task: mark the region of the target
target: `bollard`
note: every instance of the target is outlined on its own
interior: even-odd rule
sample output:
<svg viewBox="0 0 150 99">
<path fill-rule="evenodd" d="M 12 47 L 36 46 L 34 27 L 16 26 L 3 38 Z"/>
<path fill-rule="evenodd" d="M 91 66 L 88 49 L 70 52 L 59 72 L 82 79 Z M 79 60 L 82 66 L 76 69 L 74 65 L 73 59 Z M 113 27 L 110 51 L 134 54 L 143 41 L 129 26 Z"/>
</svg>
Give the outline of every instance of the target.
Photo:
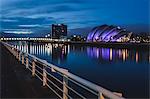
<svg viewBox="0 0 150 99">
<path fill-rule="evenodd" d="M 26 68 L 29 68 L 29 61 L 27 56 L 26 59 Z"/>
<path fill-rule="evenodd" d="M 32 76 L 35 76 L 35 61 L 37 60 L 33 60 L 32 63 Z"/>
<path fill-rule="evenodd" d="M 105 99 L 101 92 L 99 92 L 98 95 L 98 99 Z"/>
<path fill-rule="evenodd" d="M 24 64 L 24 55 L 22 53 L 22 64 Z"/>
<path fill-rule="evenodd" d="M 43 85 L 44 87 L 47 83 L 47 75 L 45 66 L 43 66 Z"/>
<path fill-rule="evenodd" d="M 66 75 L 63 75 L 63 99 L 68 99 L 68 95 L 67 97 L 68 93 L 68 89 L 67 87 L 68 83 L 68 80 Z M 64 70 L 67 72 L 68 72 L 68 70 Z"/>
</svg>

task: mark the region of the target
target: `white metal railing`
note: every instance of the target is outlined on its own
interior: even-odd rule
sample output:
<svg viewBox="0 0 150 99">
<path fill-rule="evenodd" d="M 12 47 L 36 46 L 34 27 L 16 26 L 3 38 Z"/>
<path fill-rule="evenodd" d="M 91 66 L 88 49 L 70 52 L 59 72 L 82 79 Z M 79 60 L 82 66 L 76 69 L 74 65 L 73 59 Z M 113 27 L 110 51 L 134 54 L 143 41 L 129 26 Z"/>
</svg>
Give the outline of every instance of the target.
<svg viewBox="0 0 150 99">
<path fill-rule="evenodd" d="M 66 99 L 71 98 L 69 99 L 76 98 L 82 98 L 84 99 L 89 98 L 106 99 L 104 98 L 117 99 L 125 99 L 119 93 L 115 93 L 108 90 L 97 85 L 71 73 L 67 70 L 56 66 L 47 62 L 47 61 L 41 59 L 35 56 L 24 52 L 18 49 L 7 43 L 3 42 L 2 42 L 5 47 L 23 64 L 27 67 L 25 68 L 28 69 L 32 72 L 32 76 L 36 76 L 43 82 L 43 86 L 47 86 L 49 88 L 61 99 Z M 84 94 L 86 93 L 87 94 L 89 95 L 90 93 L 92 97 L 86 97 L 88 96 Z M 84 90 L 82 93 L 81 89 Z M 76 97 L 73 96 L 77 95 L 76 96 Z M 75 86 L 77 87 L 72 87 Z M 83 93 L 84 91 L 85 93 Z M 54 87 L 56 88 L 53 88 Z"/>
</svg>

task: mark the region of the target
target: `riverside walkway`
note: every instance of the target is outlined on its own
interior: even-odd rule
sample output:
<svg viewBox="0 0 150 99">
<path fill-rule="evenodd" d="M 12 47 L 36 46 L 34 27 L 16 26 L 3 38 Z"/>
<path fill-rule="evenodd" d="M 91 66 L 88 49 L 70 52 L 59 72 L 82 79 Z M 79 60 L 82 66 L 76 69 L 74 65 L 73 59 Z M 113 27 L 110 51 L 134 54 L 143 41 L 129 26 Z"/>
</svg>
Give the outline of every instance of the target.
<svg viewBox="0 0 150 99">
<path fill-rule="evenodd" d="M 52 91 L 45 87 L 43 87 L 41 82 L 36 78 L 31 76 L 31 72 L 26 69 L 25 68 L 20 62 L 16 60 L 14 56 L 0 43 L 1 48 L 0 52 L 1 58 L 0 66 L 1 70 L 1 98 L 57 98 L 57 97 Z"/>
<path fill-rule="evenodd" d="M 75 99 L 80 98 L 85 99 L 89 98 L 96 99 L 125 99 L 122 95 L 121 93 L 113 92 L 106 89 L 100 86 L 86 80 L 69 72 L 68 70 L 59 67 L 49 63 L 48 62 L 28 53 L 22 51 L 9 44 L 4 42 L 0 42 L 1 50 L 1 60 L 0 64 L 1 70 L 1 87 L 2 85 L 1 92 L 1 98 L 48 98 L 71 99 Z"/>
</svg>

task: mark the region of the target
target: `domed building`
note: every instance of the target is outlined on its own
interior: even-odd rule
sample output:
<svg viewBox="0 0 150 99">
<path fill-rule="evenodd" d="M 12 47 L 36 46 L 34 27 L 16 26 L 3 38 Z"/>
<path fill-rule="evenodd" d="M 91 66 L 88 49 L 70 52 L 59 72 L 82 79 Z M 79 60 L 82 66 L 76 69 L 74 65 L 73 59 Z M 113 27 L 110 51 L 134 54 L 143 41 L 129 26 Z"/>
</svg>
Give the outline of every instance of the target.
<svg viewBox="0 0 150 99">
<path fill-rule="evenodd" d="M 92 29 L 92 31 L 88 34 L 87 39 L 88 42 L 125 42 L 129 41 L 130 37 L 132 33 L 130 31 L 130 33 L 126 31 L 126 30 L 116 26 L 112 26 L 111 24 L 111 26 L 107 25 L 100 25 L 102 26 L 98 26 Z"/>
</svg>

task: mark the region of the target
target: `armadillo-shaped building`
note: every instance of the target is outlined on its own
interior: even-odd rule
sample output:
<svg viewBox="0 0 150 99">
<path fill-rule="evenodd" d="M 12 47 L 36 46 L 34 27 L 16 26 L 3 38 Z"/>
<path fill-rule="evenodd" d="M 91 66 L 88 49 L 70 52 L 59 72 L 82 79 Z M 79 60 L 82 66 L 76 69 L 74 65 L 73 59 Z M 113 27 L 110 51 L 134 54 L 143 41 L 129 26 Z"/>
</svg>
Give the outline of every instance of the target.
<svg viewBox="0 0 150 99">
<path fill-rule="evenodd" d="M 112 42 L 119 41 L 121 38 L 126 37 L 129 35 L 129 31 L 128 33 L 126 30 L 116 26 L 112 26 L 111 24 L 111 26 L 107 25 L 100 25 L 102 26 L 98 26 L 92 29 L 92 31 L 88 34 L 87 39 L 87 41 L 96 42 L 102 42 L 100 41 L 106 42 L 110 42 L 108 41 Z"/>
</svg>

